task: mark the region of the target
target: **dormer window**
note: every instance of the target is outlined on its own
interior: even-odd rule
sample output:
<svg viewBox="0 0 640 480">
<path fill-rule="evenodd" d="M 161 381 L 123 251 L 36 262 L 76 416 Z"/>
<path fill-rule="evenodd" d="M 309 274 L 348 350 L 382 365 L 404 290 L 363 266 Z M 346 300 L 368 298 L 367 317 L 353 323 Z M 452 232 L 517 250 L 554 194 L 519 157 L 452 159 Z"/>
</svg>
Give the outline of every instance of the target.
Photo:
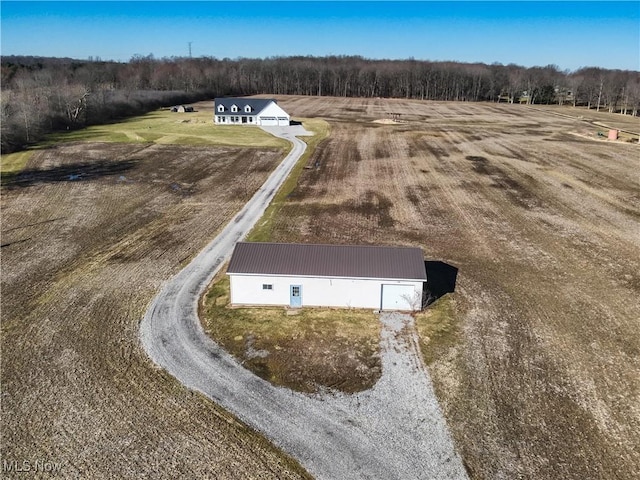
<svg viewBox="0 0 640 480">
<path fill-rule="evenodd" d="M 253 110 L 252 109 L 251 106 L 247 105 L 244 108 L 244 112 L 249 113 Z"/>
<path fill-rule="evenodd" d="M 231 106 L 231 112 L 238 112 L 238 108 L 235 104 Z"/>
<path fill-rule="evenodd" d="M 219 105 L 217 109 L 219 113 L 220 112 L 224 112 L 225 109 L 223 105 Z"/>
</svg>

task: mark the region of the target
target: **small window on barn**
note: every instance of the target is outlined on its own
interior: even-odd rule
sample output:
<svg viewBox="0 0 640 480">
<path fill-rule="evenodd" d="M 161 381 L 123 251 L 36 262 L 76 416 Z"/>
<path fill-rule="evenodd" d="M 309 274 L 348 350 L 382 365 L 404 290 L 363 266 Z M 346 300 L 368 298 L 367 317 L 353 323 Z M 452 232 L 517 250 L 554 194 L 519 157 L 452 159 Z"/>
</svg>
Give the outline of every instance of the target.
<svg viewBox="0 0 640 480">
<path fill-rule="evenodd" d="M 233 112 L 237 112 L 238 111 L 238 107 L 236 105 L 232 105 L 231 107 L 231 111 Z"/>
<path fill-rule="evenodd" d="M 219 105 L 218 107 L 218 111 L 220 112 L 224 112 L 224 108 L 225 109 L 223 105 Z"/>
<path fill-rule="evenodd" d="M 262 287 L 263 290 L 273 290 L 273 284 L 263 284 Z"/>
<path fill-rule="evenodd" d="M 252 111 L 251 106 L 247 105 L 244 107 L 244 111 L 247 112 L 247 113 Z"/>
</svg>

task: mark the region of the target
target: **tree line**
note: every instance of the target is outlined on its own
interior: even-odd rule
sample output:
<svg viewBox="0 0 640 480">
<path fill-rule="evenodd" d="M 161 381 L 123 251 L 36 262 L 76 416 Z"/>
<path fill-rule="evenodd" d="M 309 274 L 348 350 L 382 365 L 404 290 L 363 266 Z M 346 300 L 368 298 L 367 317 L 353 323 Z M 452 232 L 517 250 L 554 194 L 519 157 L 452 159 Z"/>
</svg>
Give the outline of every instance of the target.
<svg viewBox="0 0 640 480">
<path fill-rule="evenodd" d="M 128 62 L 35 57 L 5 56 L 1 58 L 1 147 L 3 153 L 18 150 L 43 138 L 49 132 L 108 122 L 149 111 L 164 105 L 192 102 L 217 96 L 262 94 L 361 97 L 382 97 L 450 101 L 482 101 L 539 104 L 568 104 L 638 116 L 640 104 L 640 72 L 587 67 L 573 72 L 559 70 L 558 66 L 526 67 L 515 65 L 404 60 L 373 60 L 355 56 L 295 57 L 275 57 L 263 59 L 176 58 L 157 59 L 150 56 L 135 56 Z"/>
</svg>

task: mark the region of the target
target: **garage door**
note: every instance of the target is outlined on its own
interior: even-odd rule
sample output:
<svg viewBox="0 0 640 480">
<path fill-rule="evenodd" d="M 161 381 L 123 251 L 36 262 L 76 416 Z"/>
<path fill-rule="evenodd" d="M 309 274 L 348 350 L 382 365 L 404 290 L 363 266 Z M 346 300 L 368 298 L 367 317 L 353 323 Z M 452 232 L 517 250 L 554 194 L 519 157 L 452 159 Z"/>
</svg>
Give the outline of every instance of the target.
<svg viewBox="0 0 640 480">
<path fill-rule="evenodd" d="M 382 285 L 382 293 L 381 310 L 413 310 L 412 302 L 414 298 L 414 290 L 412 285 Z"/>
<path fill-rule="evenodd" d="M 275 117 L 260 117 L 260 125 L 265 126 L 278 126 L 278 119 Z"/>
<path fill-rule="evenodd" d="M 288 126 L 290 123 L 288 118 L 286 117 L 278 117 L 278 125 L 281 126 Z"/>
</svg>

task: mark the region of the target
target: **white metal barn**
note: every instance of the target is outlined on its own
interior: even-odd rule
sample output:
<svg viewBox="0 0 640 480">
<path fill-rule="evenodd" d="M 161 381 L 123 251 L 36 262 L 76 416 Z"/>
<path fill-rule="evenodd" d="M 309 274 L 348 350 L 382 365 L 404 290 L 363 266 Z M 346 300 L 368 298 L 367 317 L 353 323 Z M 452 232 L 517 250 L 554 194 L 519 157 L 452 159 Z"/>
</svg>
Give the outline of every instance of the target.
<svg viewBox="0 0 640 480">
<path fill-rule="evenodd" d="M 290 123 L 290 115 L 280 107 L 274 99 L 264 99 L 233 97 L 228 98 L 216 98 L 214 101 L 214 124 L 221 125 L 247 125 L 270 126 L 288 126 Z"/>
<path fill-rule="evenodd" d="M 357 308 L 370 308 L 378 310 L 420 310 L 422 305 L 423 284 L 427 281 L 423 252 L 418 248 L 375 246 L 360 246 L 260 243 L 239 242 L 234 249 L 227 272 L 230 278 L 231 303 L 235 305 L 278 305 L 294 307 L 315 306 Z"/>
</svg>

